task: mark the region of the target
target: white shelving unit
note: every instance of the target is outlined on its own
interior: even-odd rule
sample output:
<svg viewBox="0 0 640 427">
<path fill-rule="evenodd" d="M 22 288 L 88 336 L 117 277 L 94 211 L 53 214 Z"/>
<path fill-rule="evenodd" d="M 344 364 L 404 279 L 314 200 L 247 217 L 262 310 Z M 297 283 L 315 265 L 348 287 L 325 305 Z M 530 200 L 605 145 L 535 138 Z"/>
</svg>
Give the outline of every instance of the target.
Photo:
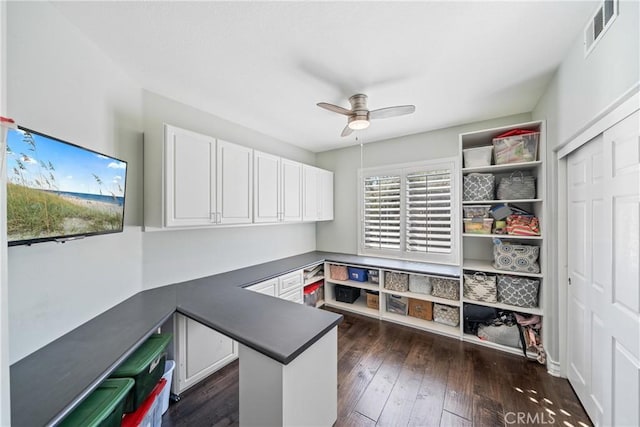
<svg viewBox="0 0 640 427">
<path fill-rule="evenodd" d="M 545 124 L 541 120 L 497 128 L 462 134 L 460 136 L 460 157 L 463 162 L 463 149 L 492 145 L 493 138 L 507 131 L 515 129 L 524 129 L 538 131 L 540 135 L 536 160 L 531 162 L 484 166 L 480 167 L 463 167 L 461 173 L 463 177 L 471 173 L 492 173 L 496 178 L 496 189 L 501 179 L 519 171 L 526 175 L 533 175 L 536 179 L 536 197 L 531 199 L 509 200 L 484 200 L 462 201 L 462 207 L 469 205 L 492 205 L 501 204 L 514 205 L 531 212 L 540 219 L 541 236 L 517 236 L 498 234 L 479 234 L 461 233 L 462 263 L 462 273 L 482 272 L 493 275 L 509 275 L 535 278 L 540 280 L 539 301 L 538 307 L 528 308 L 499 303 L 479 302 L 465 298 L 461 291 L 462 302 L 480 305 L 522 313 L 544 316 L 544 297 L 546 271 L 545 222 L 545 166 L 544 162 L 546 145 L 545 136 Z M 536 274 L 499 270 L 493 267 L 493 241 L 496 238 L 540 247 L 539 261 L 541 269 L 540 273 Z M 510 347 L 482 340 L 478 336 L 462 333 L 463 340 L 516 354 L 522 354 L 522 349 Z M 529 357 L 535 358 L 536 354 L 528 354 Z"/>
<path fill-rule="evenodd" d="M 460 325 L 454 327 L 438 323 L 432 320 L 426 320 L 419 318 L 387 311 L 386 304 L 386 295 L 392 295 L 458 307 L 462 306 L 460 300 L 451 300 L 420 293 L 392 291 L 384 288 L 384 272 L 397 272 L 424 276 L 437 277 L 441 276 L 424 274 L 407 271 L 394 270 L 333 263 L 326 263 L 325 268 L 325 305 L 351 312 L 420 329 L 440 334 L 460 338 L 462 331 Z M 350 280 L 339 280 L 331 278 L 329 264 L 340 265 L 378 271 L 379 283 L 365 282 Z M 352 303 L 337 301 L 335 295 L 335 288 L 336 284 L 361 289 L 361 295 Z M 367 307 L 365 291 L 371 291 L 378 292 L 379 298 L 378 308 Z M 459 281 L 458 277 L 453 280 Z"/>
</svg>

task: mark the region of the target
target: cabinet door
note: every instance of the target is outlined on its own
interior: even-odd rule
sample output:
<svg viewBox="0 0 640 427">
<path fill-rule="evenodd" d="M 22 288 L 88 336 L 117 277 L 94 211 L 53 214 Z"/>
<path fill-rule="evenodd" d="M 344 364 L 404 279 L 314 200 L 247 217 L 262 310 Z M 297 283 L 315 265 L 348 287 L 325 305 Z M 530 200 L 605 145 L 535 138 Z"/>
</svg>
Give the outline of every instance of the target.
<svg viewBox="0 0 640 427">
<path fill-rule="evenodd" d="M 285 222 L 289 222 L 302 221 L 302 164 L 297 162 L 285 159 L 281 159 L 282 199 L 281 205 L 282 219 Z"/>
<path fill-rule="evenodd" d="M 303 221 L 314 221 L 318 219 L 318 169 L 308 165 L 303 165 Z"/>
<path fill-rule="evenodd" d="M 280 195 L 281 181 L 281 172 L 280 174 L 281 162 L 280 157 L 256 151 L 254 153 L 254 222 L 259 223 L 274 223 L 280 221 L 281 217 L 281 199 Z"/>
<path fill-rule="evenodd" d="M 215 222 L 215 188 L 210 171 L 215 162 L 216 144 L 213 138 L 171 126 L 165 124 L 165 155 L 164 182 L 165 202 L 164 221 L 166 227 L 204 225 L 210 225 Z"/>
<path fill-rule="evenodd" d="M 319 172 L 318 186 L 319 198 L 319 207 L 318 209 L 319 213 L 318 220 L 333 220 L 334 216 L 334 190 L 333 188 L 334 176 L 333 172 L 321 169 Z"/>
<path fill-rule="evenodd" d="M 303 271 L 299 270 L 279 277 L 279 286 L 278 290 L 281 297 L 283 293 L 293 290 L 297 288 L 302 288 L 303 282 Z"/>
<path fill-rule="evenodd" d="M 278 282 L 279 282 L 278 278 L 274 278 L 276 279 L 272 279 L 247 287 L 246 289 L 256 292 L 276 297 L 278 296 Z"/>
<path fill-rule="evenodd" d="M 252 165 L 253 155 L 253 150 L 245 147 L 224 141 L 218 139 L 217 146 L 216 179 L 218 223 L 223 224 L 251 223 L 253 218 L 252 205 L 252 181 L 253 169 Z"/>
<path fill-rule="evenodd" d="M 303 291 L 302 287 L 298 287 L 300 288 L 293 289 L 280 295 L 280 298 L 286 300 L 301 304 L 303 304 L 304 300 Z"/>
<path fill-rule="evenodd" d="M 173 387 L 174 393 L 179 394 L 229 363 L 238 357 L 237 342 L 217 332 L 212 329 L 182 315 L 176 313 L 176 339 L 177 343 L 176 354 L 176 368 L 177 376 L 175 377 L 177 385 Z"/>
</svg>

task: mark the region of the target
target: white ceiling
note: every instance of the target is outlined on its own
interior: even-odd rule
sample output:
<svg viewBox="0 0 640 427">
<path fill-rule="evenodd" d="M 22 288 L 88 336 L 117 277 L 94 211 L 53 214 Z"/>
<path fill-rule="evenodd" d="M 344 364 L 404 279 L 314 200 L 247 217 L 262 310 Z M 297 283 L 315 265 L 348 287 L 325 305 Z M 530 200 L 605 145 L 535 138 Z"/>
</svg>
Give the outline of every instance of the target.
<svg viewBox="0 0 640 427">
<path fill-rule="evenodd" d="M 368 142 L 533 110 L 554 72 L 597 6 L 597 2 L 569 1 L 489 2 L 485 1 L 395 2 L 265 2 L 187 2 L 183 1 L 91 2 L 55 2 L 60 11 L 143 87 L 286 142 L 317 152 L 354 144 L 356 134 L 362 142 Z M 348 97 L 356 92 L 369 95 L 369 109 L 406 104 L 417 105 L 413 115 L 373 121 L 370 128 L 342 139 L 339 135 L 347 118 L 316 107 L 321 100 L 349 108 Z"/>
</svg>

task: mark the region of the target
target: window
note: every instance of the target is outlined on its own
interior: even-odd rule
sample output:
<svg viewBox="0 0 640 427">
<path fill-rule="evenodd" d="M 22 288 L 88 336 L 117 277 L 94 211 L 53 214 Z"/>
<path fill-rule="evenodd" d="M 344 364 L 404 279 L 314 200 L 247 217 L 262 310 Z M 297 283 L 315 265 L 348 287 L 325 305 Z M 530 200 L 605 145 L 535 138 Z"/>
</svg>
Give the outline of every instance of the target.
<svg viewBox="0 0 640 427">
<path fill-rule="evenodd" d="M 457 264 L 459 259 L 458 249 L 457 192 L 457 159 L 446 159 L 435 162 L 426 162 L 360 170 L 359 188 L 360 208 L 359 254 L 381 256 L 413 260 Z"/>
</svg>

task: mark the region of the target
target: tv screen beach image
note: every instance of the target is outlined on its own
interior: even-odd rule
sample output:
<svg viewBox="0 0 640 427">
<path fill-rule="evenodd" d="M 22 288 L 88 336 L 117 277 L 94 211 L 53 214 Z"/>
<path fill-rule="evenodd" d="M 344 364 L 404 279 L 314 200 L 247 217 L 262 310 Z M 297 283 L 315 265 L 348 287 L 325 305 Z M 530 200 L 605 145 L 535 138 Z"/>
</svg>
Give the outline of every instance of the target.
<svg viewBox="0 0 640 427">
<path fill-rule="evenodd" d="M 127 164 L 120 160 L 31 131 L 10 129 L 7 136 L 7 231 L 9 244 L 17 242 L 27 243 L 32 240 L 60 238 L 122 231 L 123 224 L 126 171 Z"/>
</svg>

